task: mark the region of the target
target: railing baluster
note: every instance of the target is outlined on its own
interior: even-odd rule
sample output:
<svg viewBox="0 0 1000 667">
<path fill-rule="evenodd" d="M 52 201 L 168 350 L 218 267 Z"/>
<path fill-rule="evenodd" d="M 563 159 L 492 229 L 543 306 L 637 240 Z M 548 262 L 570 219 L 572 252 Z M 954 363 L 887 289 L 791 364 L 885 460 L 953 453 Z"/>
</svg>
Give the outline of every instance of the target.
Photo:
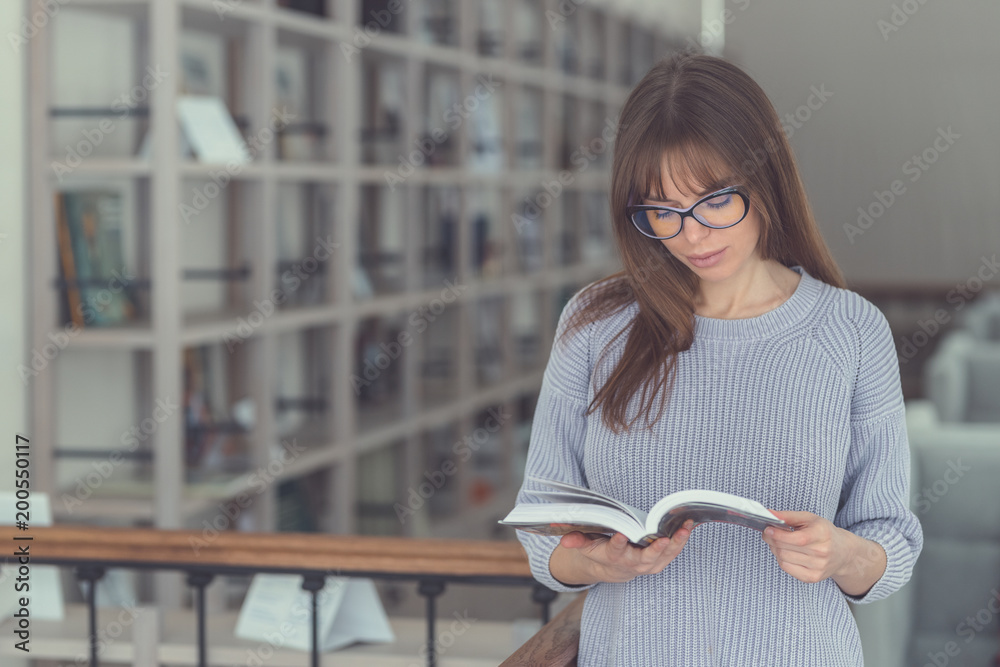
<svg viewBox="0 0 1000 667">
<path fill-rule="evenodd" d="M 40 553 L 31 552 L 33 563 L 73 569 L 83 591 L 89 626 L 89 667 L 100 667 L 99 659 L 104 651 L 107 628 L 98 629 L 97 586 L 109 567 L 183 573 L 193 590 L 198 640 L 197 665 L 209 665 L 207 587 L 220 574 L 249 575 L 265 572 L 302 575 L 302 589 L 311 594 L 311 666 L 320 667 L 324 637 L 320 632 L 322 598 L 318 595 L 333 570 L 341 576 L 370 577 L 376 579 L 417 581 L 420 594 L 425 597 L 427 618 L 426 665 L 437 667 L 436 604 L 447 583 L 531 586 L 535 582 L 519 544 L 468 542 L 469 555 L 456 557 L 454 545 L 440 546 L 433 540 L 416 540 L 412 542 L 419 558 L 415 560 L 409 546 L 398 545 L 395 541 L 365 536 L 293 536 L 294 548 L 285 544 L 286 536 L 230 532 L 206 542 L 201 531 L 102 528 L 102 539 L 95 543 L 91 527 L 67 525 L 37 529 L 47 539 L 35 543 Z M 549 617 L 553 593 L 537 589 L 531 598 L 540 604 L 543 620 Z M 166 553 L 180 553 L 196 545 L 197 563 L 183 557 L 164 560 Z M 0 526 L 0 539 L 20 536 L 16 527 Z M 478 567 L 468 567 L 476 558 L 489 554 Z M 284 565 L 276 567 L 275 555 L 285 557 Z M 423 564 L 440 562 L 440 566 L 427 571 Z M 413 570 L 413 562 L 422 564 L 418 573 Z M 146 634 L 156 638 L 158 631 Z"/>
<path fill-rule="evenodd" d="M 550 618 L 550 611 L 551 603 L 557 595 L 557 592 L 550 589 L 540 583 L 536 582 L 532 586 L 532 600 L 541 605 L 541 617 L 542 625 L 548 624 Z"/>
<path fill-rule="evenodd" d="M 213 574 L 205 572 L 193 572 L 188 575 L 187 581 L 188 585 L 194 587 L 196 596 L 195 602 L 197 618 L 198 652 L 198 667 L 208 667 L 207 650 L 206 615 L 206 586 L 215 578 Z"/>
<path fill-rule="evenodd" d="M 436 597 L 443 592 L 445 585 L 443 580 L 435 578 L 423 578 L 419 580 L 418 589 L 419 593 L 427 598 L 427 638 L 428 644 L 427 663 L 428 667 L 436 667 L 435 632 L 435 620 L 436 614 L 435 605 Z"/>
<path fill-rule="evenodd" d="M 81 566 L 76 569 L 76 575 L 78 579 L 87 583 L 87 599 L 89 623 L 90 667 L 99 667 L 98 653 L 96 590 L 97 581 L 101 579 L 105 573 L 104 568 L 93 566 Z"/>
<path fill-rule="evenodd" d="M 319 643 L 318 620 L 319 611 L 318 604 L 318 592 L 325 586 L 325 577 L 321 575 L 304 575 L 303 578 L 302 588 L 311 593 L 311 667 L 319 667 Z"/>
</svg>

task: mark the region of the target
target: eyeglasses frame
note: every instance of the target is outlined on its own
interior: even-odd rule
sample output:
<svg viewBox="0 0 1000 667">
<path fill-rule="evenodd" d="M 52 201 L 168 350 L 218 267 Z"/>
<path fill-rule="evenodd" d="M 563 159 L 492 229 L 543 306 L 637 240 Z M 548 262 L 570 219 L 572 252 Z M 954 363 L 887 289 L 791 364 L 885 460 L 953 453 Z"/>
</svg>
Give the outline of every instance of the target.
<svg viewBox="0 0 1000 667">
<path fill-rule="evenodd" d="M 634 227 L 646 237 L 659 240 L 674 238 L 682 232 L 685 218 L 690 216 L 694 218 L 701 224 L 712 229 L 723 229 L 734 226 L 743 220 L 749 212 L 750 206 L 749 196 L 743 191 L 743 186 L 737 185 L 727 187 L 715 192 L 705 195 L 688 208 L 682 209 L 658 205 L 647 205 L 641 204 L 626 206 L 626 212 Z M 736 193 L 744 201 L 744 213 L 738 221 L 722 226 L 711 225 L 703 220 L 693 213 L 693 209 L 707 200 L 729 193 Z M 676 213 L 681 215 L 681 220 L 678 231 L 674 234 L 669 236 L 655 236 L 645 232 L 634 219 L 634 214 L 640 211 L 647 211 L 649 210 L 664 210 Z"/>
</svg>

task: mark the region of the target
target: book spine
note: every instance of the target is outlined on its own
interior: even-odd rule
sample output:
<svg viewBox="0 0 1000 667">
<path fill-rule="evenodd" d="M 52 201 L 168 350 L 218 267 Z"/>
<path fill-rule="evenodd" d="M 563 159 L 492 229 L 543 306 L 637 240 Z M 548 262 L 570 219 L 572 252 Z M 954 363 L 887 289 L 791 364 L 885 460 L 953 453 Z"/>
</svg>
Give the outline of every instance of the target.
<svg viewBox="0 0 1000 667">
<path fill-rule="evenodd" d="M 84 327 L 84 322 L 79 290 L 77 284 L 76 268 L 73 253 L 73 244 L 67 217 L 65 197 L 62 193 L 55 193 L 55 208 L 57 219 L 57 230 L 58 248 L 62 275 L 65 281 L 65 300 L 70 320 L 78 327 Z"/>
</svg>

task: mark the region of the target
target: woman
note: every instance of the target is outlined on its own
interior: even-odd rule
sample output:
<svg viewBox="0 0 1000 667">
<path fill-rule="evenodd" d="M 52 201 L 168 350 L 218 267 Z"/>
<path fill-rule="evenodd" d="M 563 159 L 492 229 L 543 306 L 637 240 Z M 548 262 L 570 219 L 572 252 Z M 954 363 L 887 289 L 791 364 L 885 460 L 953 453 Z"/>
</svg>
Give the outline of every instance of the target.
<svg viewBox="0 0 1000 667">
<path fill-rule="evenodd" d="M 695 488 L 729 492 L 759 501 L 797 529 L 772 535 L 725 522 L 690 526 L 643 549 L 629 544 L 624 536 L 597 537 L 576 532 L 560 537 L 518 532 L 537 580 L 558 591 L 589 590 L 582 618 L 579 665 L 862 666 L 859 632 L 846 602 L 867 603 L 889 596 L 907 581 L 923 543 L 921 525 L 908 507 L 909 453 L 895 347 L 885 317 L 871 303 L 845 288 L 843 278 L 819 232 L 776 113 L 761 88 L 742 70 L 718 57 L 685 54 L 656 64 L 631 92 L 621 113 L 612 166 L 611 216 L 624 271 L 584 287 L 564 307 L 539 396 L 519 502 L 538 502 L 529 475 L 584 485 L 645 510 L 670 492 Z"/>
</svg>

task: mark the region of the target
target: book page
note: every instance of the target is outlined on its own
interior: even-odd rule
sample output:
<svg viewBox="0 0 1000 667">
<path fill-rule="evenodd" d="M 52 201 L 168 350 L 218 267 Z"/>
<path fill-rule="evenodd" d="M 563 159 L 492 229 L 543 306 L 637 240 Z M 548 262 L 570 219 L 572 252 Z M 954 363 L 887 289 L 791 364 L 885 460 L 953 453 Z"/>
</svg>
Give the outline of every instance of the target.
<svg viewBox="0 0 1000 667">
<path fill-rule="evenodd" d="M 569 491 L 555 490 L 553 491 L 530 491 L 531 495 L 544 499 L 548 502 L 557 503 L 579 503 L 591 505 L 596 505 L 630 513 L 618 503 L 611 503 L 603 499 L 590 495 Z M 636 517 L 640 522 L 644 522 L 644 517 Z"/>
<path fill-rule="evenodd" d="M 644 523 L 647 518 L 647 513 L 608 496 L 587 488 L 553 480 L 529 476 L 532 481 L 549 486 L 556 490 L 587 498 L 587 502 L 616 508 L 630 515 L 640 523 Z M 530 493 L 536 494 L 540 492 L 526 491 Z M 573 502 L 582 502 L 577 499 Z"/>
<path fill-rule="evenodd" d="M 505 524 L 527 532 L 548 535 L 559 536 L 573 532 L 580 532 L 591 538 L 603 536 L 613 536 L 614 531 L 605 526 L 593 524 L 551 523 L 523 524 L 517 524 L 507 523 Z M 506 522 L 502 521 L 499 523 L 503 524 Z"/>
<path fill-rule="evenodd" d="M 791 526 L 775 516 L 766 517 L 755 513 L 748 513 L 742 510 L 715 504 L 705 503 L 689 502 L 671 509 L 667 511 L 650 531 L 662 536 L 670 537 L 690 519 L 694 520 L 694 526 L 707 522 L 718 521 L 745 526 L 762 532 L 767 526 L 772 526 L 786 530 L 792 530 Z M 646 528 L 650 528 L 653 518 L 652 513 Z"/>
<path fill-rule="evenodd" d="M 700 489 L 690 489 L 670 494 L 659 501 L 649 510 L 650 522 L 659 523 L 659 518 L 675 507 L 689 503 L 697 503 L 708 504 L 736 510 L 745 514 L 774 519 L 777 518 L 758 502 L 733 494 L 716 491 Z"/>
<path fill-rule="evenodd" d="M 559 535 L 576 530 L 586 533 L 604 533 L 621 532 L 634 542 L 640 541 L 647 533 L 645 527 L 630 516 L 616 509 L 600 505 L 584 504 L 531 503 L 518 505 L 499 523 L 531 532 L 552 535 Z"/>
</svg>

